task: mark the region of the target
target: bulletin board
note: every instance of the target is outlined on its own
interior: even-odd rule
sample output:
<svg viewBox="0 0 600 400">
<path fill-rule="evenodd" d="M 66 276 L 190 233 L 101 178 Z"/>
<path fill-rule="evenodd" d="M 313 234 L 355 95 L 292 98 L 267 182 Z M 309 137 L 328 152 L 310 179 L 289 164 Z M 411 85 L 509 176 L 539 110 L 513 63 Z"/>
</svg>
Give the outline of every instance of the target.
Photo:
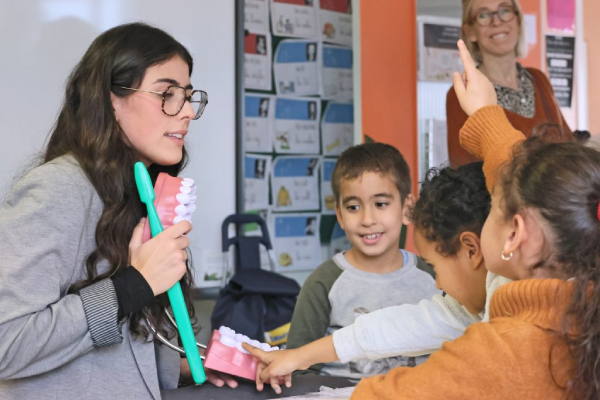
<svg viewBox="0 0 600 400">
<path fill-rule="evenodd" d="M 237 64 L 242 73 L 243 89 L 241 94 L 240 134 L 238 138 L 237 209 L 239 213 L 258 213 L 267 220 L 274 249 L 277 272 L 290 272 L 314 269 L 323 262 L 323 245 L 330 248 L 329 254 L 350 248 L 348 242 L 336 221 L 333 196 L 330 183 L 332 171 L 341 152 L 354 144 L 353 71 L 352 58 L 352 9 L 351 0 L 245 0 L 243 6 L 243 24 L 240 28 L 244 44 L 242 60 Z"/>
</svg>

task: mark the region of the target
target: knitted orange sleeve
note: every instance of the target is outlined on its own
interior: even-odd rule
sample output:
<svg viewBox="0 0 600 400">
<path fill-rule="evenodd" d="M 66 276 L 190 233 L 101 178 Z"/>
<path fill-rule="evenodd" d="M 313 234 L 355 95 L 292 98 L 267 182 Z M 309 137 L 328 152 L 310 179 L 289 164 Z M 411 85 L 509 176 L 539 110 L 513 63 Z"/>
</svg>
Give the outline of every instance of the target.
<svg viewBox="0 0 600 400">
<path fill-rule="evenodd" d="M 484 161 L 483 169 L 486 179 L 486 185 L 491 194 L 498 178 L 498 173 L 501 166 L 505 162 L 510 161 L 514 145 L 524 140 L 525 136 L 519 131 L 514 129 L 508 120 L 504 111 L 500 106 L 495 105 L 482 108 L 473 114 L 467 121 L 460 131 L 460 142 L 463 147 L 476 157 Z"/>
</svg>

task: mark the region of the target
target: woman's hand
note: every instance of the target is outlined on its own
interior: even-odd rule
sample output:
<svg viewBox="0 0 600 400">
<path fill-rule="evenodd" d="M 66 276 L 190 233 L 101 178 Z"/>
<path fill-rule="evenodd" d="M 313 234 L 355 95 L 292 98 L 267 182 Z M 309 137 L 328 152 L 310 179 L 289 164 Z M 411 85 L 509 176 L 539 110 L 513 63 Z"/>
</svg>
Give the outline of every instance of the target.
<svg viewBox="0 0 600 400">
<path fill-rule="evenodd" d="M 459 40 L 457 44 L 464 67 L 464 72 L 462 76 L 457 72 L 454 72 L 453 79 L 453 84 L 457 97 L 462 108 L 469 117 L 480 109 L 484 107 L 497 104 L 497 96 L 493 85 L 485 75 L 477 69 L 473 60 L 466 46 L 462 40 Z"/>
<path fill-rule="evenodd" d="M 231 376 L 227 374 L 216 371 L 207 368 L 203 368 L 205 372 L 207 381 L 217 387 L 223 387 L 226 383 L 229 388 L 236 388 L 238 385 L 237 381 Z M 183 382 L 193 383 L 193 379 L 189 365 L 186 358 L 182 358 L 181 361 L 180 371 L 181 377 Z"/>
<path fill-rule="evenodd" d="M 134 229 L 129 248 L 130 264 L 139 271 L 149 284 L 155 296 L 165 292 L 181 279 L 186 272 L 187 248 L 189 244 L 189 240 L 185 235 L 193 228 L 187 220 L 179 222 L 145 243 L 141 243 L 146 219 L 145 217 Z"/>
<path fill-rule="evenodd" d="M 264 383 L 269 383 L 277 394 L 281 394 L 281 384 L 284 383 L 286 387 L 290 388 L 292 384 L 291 373 L 296 370 L 308 368 L 311 365 L 305 366 L 299 361 L 301 359 L 295 350 L 278 350 L 266 352 L 247 343 L 241 345 L 254 356 L 260 360 L 256 374 L 256 387 L 258 391 L 262 391 L 264 387 Z"/>
</svg>

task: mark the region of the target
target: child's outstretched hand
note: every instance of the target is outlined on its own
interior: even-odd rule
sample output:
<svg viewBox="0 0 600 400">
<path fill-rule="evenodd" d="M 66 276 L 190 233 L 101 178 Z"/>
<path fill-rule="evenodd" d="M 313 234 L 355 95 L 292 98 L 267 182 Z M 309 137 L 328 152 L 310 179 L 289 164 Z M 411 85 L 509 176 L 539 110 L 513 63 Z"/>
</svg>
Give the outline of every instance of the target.
<svg viewBox="0 0 600 400">
<path fill-rule="evenodd" d="M 459 40 L 457 44 L 464 67 L 464 72 L 462 76 L 457 72 L 454 72 L 453 79 L 453 84 L 457 97 L 462 108 L 469 117 L 480 109 L 484 107 L 497 104 L 497 97 L 496 92 L 492 84 L 484 74 L 476 68 L 475 64 L 466 46 L 462 40 Z"/>
<path fill-rule="evenodd" d="M 264 387 L 264 383 L 270 383 L 273 389 L 277 394 L 281 393 L 281 386 L 282 381 L 288 389 L 292 384 L 291 373 L 298 369 L 303 369 L 308 368 L 298 364 L 299 357 L 296 355 L 294 350 L 279 350 L 268 352 L 262 350 L 247 343 L 241 345 L 250 353 L 261 361 L 258 366 L 256 376 L 256 387 L 258 391 L 262 391 Z"/>
</svg>

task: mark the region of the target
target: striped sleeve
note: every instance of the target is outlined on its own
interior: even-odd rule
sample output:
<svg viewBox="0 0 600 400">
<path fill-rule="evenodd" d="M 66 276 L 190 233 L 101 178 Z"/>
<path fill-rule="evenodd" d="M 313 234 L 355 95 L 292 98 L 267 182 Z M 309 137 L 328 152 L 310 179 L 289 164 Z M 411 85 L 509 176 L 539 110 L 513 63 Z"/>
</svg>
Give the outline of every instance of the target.
<svg viewBox="0 0 600 400">
<path fill-rule="evenodd" d="M 118 320 L 118 312 L 119 308 L 118 304 L 117 295 L 112 280 L 107 278 L 91 285 L 80 290 L 80 295 L 82 302 L 92 340 L 95 347 L 99 348 L 121 343 L 123 339 L 121 329 L 122 325 Z"/>
</svg>

